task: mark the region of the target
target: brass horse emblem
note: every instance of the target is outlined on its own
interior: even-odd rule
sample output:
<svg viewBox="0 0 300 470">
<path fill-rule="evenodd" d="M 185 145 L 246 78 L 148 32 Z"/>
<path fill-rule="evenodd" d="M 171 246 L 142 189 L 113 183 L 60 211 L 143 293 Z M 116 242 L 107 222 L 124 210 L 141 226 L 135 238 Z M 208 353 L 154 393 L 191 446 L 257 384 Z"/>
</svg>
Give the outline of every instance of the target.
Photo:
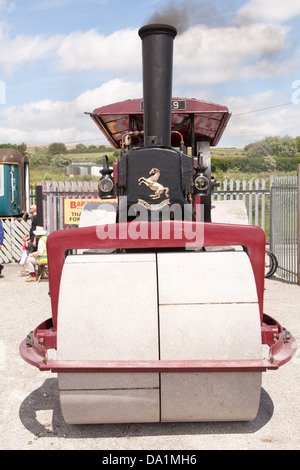
<svg viewBox="0 0 300 470">
<path fill-rule="evenodd" d="M 144 184 L 153 191 L 155 192 L 149 196 L 153 199 L 159 199 L 164 192 L 167 199 L 169 196 L 169 189 L 168 187 L 164 187 L 162 184 L 158 183 L 158 181 L 160 177 L 160 170 L 156 168 L 152 168 L 149 173 L 150 177 L 148 178 L 143 177 L 139 178 L 138 183 L 139 181 L 139 185 Z"/>
</svg>

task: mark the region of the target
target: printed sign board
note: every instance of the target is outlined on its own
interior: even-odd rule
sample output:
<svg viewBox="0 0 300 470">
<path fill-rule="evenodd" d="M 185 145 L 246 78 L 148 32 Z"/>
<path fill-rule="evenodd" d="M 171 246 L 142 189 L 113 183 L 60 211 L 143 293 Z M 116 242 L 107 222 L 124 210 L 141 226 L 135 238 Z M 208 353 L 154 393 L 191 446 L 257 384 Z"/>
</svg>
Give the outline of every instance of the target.
<svg viewBox="0 0 300 470">
<path fill-rule="evenodd" d="M 87 203 L 108 203 L 117 202 L 117 199 L 64 199 L 64 225 L 79 225 L 81 213 L 83 206 Z"/>
</svg>

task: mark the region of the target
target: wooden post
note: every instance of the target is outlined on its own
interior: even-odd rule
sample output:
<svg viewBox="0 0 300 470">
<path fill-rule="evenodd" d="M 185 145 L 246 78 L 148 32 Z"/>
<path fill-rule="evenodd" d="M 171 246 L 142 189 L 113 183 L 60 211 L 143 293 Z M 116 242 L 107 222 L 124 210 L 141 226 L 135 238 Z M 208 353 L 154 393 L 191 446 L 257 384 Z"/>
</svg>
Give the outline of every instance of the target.
<svg viewBox="0 0 300 470">
<path fill-rule="evenodd" d="M 37 215 L 37 224 L 38 226 L 42 226 L 44 225 L 43 214 L 43 196 L 42 187 L 43 186 L 40 185 L 36 186 L 36 197 Z"/>
</svg>

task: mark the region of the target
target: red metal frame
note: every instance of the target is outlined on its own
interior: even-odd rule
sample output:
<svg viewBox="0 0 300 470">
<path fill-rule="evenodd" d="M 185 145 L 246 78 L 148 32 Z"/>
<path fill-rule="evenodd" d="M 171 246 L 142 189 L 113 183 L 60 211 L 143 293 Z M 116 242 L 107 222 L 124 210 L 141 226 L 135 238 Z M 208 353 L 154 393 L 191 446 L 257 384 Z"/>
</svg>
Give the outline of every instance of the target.
<svg viewBox="0 0 300 470">
<path fill-rule="evenodd" d="M 163 238 L 162 223 L 152 223 L 156 228 L 157 238 L 133 239 L 129 236 L 132 231 L 132 225 L 144 226 L 144 232 L 151 233 L 151 226 L 146 222 L 134 222 L 116 224 L 116 238 L 112 239 L 100 240 L 97 234 L 97 227 L 87 227 L 70 230 L 65 230 L 54 232 L 49 235 L 47 243 L 50 293 L 51 297 L 53 325 L 55 330 L 57 326 L 57 312 L 60 282 L 66 251 L 73 249 L 131 249 L 164 248 L 197 247 L 198 240 L 191 240 L 186 237 L 186 233 L 203 233 L 203 247 L 241 245 L 245 247 L 248 253 L 254 274 L 258 296 L 261 317 L 262 321 L 263 310 L 265 243 L 265 233 L 259 227 L 196 222 L 170 221 L 170 236 L 168 240 Z"/>
<path fill-rule="evenodd" d="M 220 105 L 200 100 L 174 97 L 171 101 L 185 101 L 185 109 L 172 109 L 171 116 L 171 130 L 179 130 L 183 136 L 184 144 L 189 147 L 192 145 L 191 128 L 190 124 L 184 120 L 193 115 L 193 125 L 195 133 L 195 140 L 199 140 L 202 136 L 208 138 L 212 147 L 217 145 L 227 125 L 231 115 L 227 107 Z M 139 121 L 139 128 L 135 127 L 135 130 L 142 130 L 143 124 L 143 111 L 141 106 L 142 98 L 110 104 L 96 109 L 92 113 L 88 113 L 99 128 L 114 148 L 121 148 L 122 136 L 131 130 L 130 121 L 131 117 L 136 117 Z M 171 146 L 179 146 L 179 140 L 175 138 Z"/>
<path fill-rule="evenodd" d="M 42 370 L 50 370 L 56 372 L 201 372 L 264 371 L 268 369 L 276 369 L 288 361 L 296 351 L 296 343 L 293 337 L 287 339 L 283 328 L 273 319 L 263 314 L 265 243 L 265 232 L 258 227 L 251 226 L 231 225 L 197 222 L 175 221 L 170 222 L 170 235 L 167 240 L 163 238 L 163 230 L 162 223 L 155 223 L 156 232 L 156 238 L 140 239 L 131 239 L 132 227 L 147 229 L 150 235 L 153 224 L 134 222 L 122 223 L 114 225 L 116 237 L 100 240 L 97 234 L 97 227 L 87 227 L 70 230 L 64 230 L 51 233 L 47 241 L 49 277 L 49 284 L 52 308 L 52 319 L 44 322 L 35 329 L 30 339 L 30 346 L 26 338 L 20 345 L 20 354 L 26 361 Z M 254 274 L 258 297 L 262 334 L 262 343 L 270 345 L 270 354 L 268 359 L 254 360 L 220 361 L 65 361 L 47 360 L 47 350 L 56 348 L 57 319 L 60 282 L 66 253 L 70 249 L 133 249 L 189 247 L 199 248 L 197 238 L 193 241 L 186 237 L 186 233 L 198 233 L 203 233 L 203 247 L 242 245 L 248 254 Z"/>
</svg>

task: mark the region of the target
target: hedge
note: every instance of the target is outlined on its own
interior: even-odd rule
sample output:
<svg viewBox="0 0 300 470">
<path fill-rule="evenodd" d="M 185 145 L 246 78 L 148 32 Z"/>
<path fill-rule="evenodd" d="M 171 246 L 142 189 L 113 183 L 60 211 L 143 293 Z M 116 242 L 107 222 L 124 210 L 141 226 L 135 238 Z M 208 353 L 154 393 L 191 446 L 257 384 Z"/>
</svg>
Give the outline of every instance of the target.
<svg viewBox="0 0 300 470">
<path fill-rule="evenodd" d="M 245 157 L 229 158 L 216 158 L 212 157 L 211 162 L 211 168 L 212 172 L 222 171 L 226 173 L 228 170 L 232 170 L 239 171 L 245 173 L 252 173 L 265 172 L 270 170 L 262 158 L 249 158 Z M 276 170 L 280 171 L 284 171 L 288 172 L 297 170 L 297 165 L 300 164 L 300 156 L 291 158 L 283 157 L 274 157 L 276 162 Z"/>
</svg>

